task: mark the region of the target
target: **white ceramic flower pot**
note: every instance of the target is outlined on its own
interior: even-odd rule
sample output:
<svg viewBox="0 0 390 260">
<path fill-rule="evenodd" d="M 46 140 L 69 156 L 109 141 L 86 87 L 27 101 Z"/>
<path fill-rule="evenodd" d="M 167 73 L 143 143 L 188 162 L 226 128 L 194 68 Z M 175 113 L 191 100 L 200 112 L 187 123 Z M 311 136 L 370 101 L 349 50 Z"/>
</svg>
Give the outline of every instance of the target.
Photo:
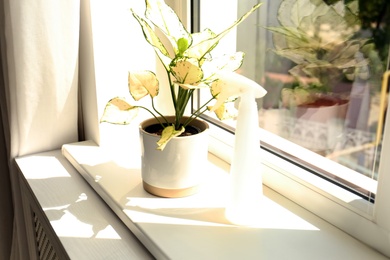
<svg viewBox="0 0 390 260">
<path fill-rule="evenodd" d="M 169 141 L 163 151 L 157 150 L 157 146 L 156 142 L 159 140 L 160 136 L 146 132 L 145 128 L 158 122 L 155 118 L 151 118 L 142 122 L 139 129 L 141 141 L 142 157 L 142 165 L 141 169 L 144 189 L 151 194 L 163 197 L 182 197 L 191 195 L 196 193 L 200 184 L 207 164 L 208 144 L 208 124 L 201 120 L 196 119 L 190 124 L 202 130 L 200 133 L 190 136 L 176 137 Z M 174 117 L 167 117 L 168 120 L 173 120 Z"/>
</svg>

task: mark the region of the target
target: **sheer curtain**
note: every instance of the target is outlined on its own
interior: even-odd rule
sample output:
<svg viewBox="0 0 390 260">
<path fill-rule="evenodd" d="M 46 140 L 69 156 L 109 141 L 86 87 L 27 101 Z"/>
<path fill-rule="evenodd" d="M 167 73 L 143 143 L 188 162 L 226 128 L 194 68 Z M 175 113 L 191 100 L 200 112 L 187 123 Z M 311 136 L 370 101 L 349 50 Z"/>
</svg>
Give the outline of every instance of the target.
<svg viewBox="0 0 390 260">
<path fill-rule="evenodd" d="M 78 141 L 77 126 L 78 54 L 79 46 L 80 0 L 37 0 L 33 1 L 13 0 L 0 0 L 0 42 L 1 50 L 0 77 L 1 125 L 0 137 L 0 259 L 29 259 L 26 252 L 27 248 L 24 233 L 24 222 L 21 204 L 20 190 L 13 158 L 33 153 L 60 148 L 63 143 Z"/>
</svg>

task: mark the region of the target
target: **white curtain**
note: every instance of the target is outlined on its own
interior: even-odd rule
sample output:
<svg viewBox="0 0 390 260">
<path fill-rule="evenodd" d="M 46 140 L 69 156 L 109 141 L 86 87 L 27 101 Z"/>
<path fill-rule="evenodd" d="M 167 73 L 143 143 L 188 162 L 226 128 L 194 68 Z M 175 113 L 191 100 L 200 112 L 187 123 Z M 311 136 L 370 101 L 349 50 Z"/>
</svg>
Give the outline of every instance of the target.
<svg viewBox="0 0 390 260">
<path fill-rule="evenodd" d="M 0 0 L 0 42 L 1 46 L 0 95 L 1 107 L 0 158 L 0 259 L 28 259 L 24 230 L 24 222 L 22 208 L 20 204 L 20 190 L 14 161 L 15 157 L 48 150 L 57 149 L 64 143 L 74 142 L 78 140 L 77 129 L 78 62 L 80 9 L 80 0 L 36 0 L 32 1 L 16 0 Z"/>
</svg>

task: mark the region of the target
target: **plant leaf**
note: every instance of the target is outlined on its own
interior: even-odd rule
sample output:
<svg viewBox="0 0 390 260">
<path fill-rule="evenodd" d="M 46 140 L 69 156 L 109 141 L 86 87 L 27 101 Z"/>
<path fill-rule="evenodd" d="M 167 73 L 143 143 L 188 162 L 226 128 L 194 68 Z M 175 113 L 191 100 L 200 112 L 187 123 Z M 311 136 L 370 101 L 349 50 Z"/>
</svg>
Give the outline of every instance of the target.
<svg viewBox="0 0 390 260">
<path fill-rule="evenodd" d="M 125 125 L 130 123 L 137 114 L 139 109 L 135 106 L 130 105 L 127 101 L 123 98 L 116 97 L 116 98 L 111 99 L 106 105 L 101 119 L 100 122 L 107 122 L 112 124 L 116 124 Z"/>
<path fill-rule="evenodd" d="M 178 59 L 173 61 L 170 67 L 172 74 L 176 79 L 177 82 L 181 84 L 189 84 L 189 85 L 198 83 L 203 77 L 203 72 L 199 65 L 199 63 L 197 59 L 193 58 L 180 58 Z"/>
<path fill-rule="evenodd" d="M 264 96 L 267 92 L 266 90 L 254 81 L 248 78 L 234 72 L 224 73 L 218 74 L 218 80 L 214 81 L 211 86 L 211 92 L 214 97 L 216 96 L 217 103 L 209 110 L 214 111 L 219 108 L 218 107 L 222 105 L 226 102 L 234 99 L 240 96 L 244 93 L 252 91 L 255 98 L 260 98 Z"/>
<path fill-rule="evenodd" d="M 312 16 L 314 12 L 318 15 L 322 15 L 327 11 L 323 8 L 329 8 L 326 4 L 325 7 L 322 0 L 284 0 L 280 5 L 278 12 L 278 20 L 282 26 L 290 26 L 297 27 L 299 26 L 304 27 L 303 22 L 305 20 L 312 24 L 313 19 Z"/>
<path fill-rule="evenodd" d="M 190 89 L 194 89 L 209 88 L 209 85 L 207 83 L 203 82 L 198 82 L 200 83 L 190 84 L 182 84 L 178 83 L 178 85 L 182 88 L 187 90 Z"/>
<path fill-rule="evenodd" d="M 176 128 L 172 125 L 170 126 L 165 127 L 162 133 L 162 135 L 160 139 L 157 143 L 158 146 L 157 149 L 162 151 L 170 140 L 175 137 L 178 136 L 185 131 L 185 127 L 181 127 L 181 129 L 177 130 L 174 129 Z"/>
<path fill-rule="evenodd" d="M 204 74 L 203 78 L 206 79 L 210 78 L 214 75 L 216 71 L 222 71 L 222 70 L 231 72 L 235 71 L 239 68 L 240 68 L 243 63 L 243 58 L 244 60 L 245 53 L 241 52 L 236 52 L 236 53 L 229 55 L 225 55 L 211 59 L 205 59 L 202 65 L 202 69 Z"/>
<path fill-rule="evenodd" d="M 314 100 L 309 90 L 305 89 L 301 87 L 297 87 L 293 89 L 286 88 L 282 89 L 281 94 L 282 102 L 284 107 L 296 106 L 310 103 L 314 101 Z"/>
<path fill-rule="evenodd" d="M 231 119 L 237 117 L 238 113 L 238 111 L 234 106 L 234 102 L 232 101 L 230 102 L 226 102 L 224 103 L 215 110 L 214 111 L 215 114 L 219 120 L 224 120 Z M 210 106 L 209 105 L 208 110 L 212 110 L 212 106 Z"/>
<path fill-rule="evenodd" d="M 217 102 L 216 101 L 215 105 L 209 110 L 214 111 L 224 104 L 226 102 L 228 102 L 238 98 L 240 94 L 240 90 L 234 85 L 224 81 L 220 80 L 217 80 L 212 83 L 211 88 L 212 95 L 217 97 L 216 98 Z"/>
<path fill-rule="evenodd" d="M 205 53 L 207 53 L 211 51 L 216 45 L 216 43 L 211 42 L 207 42 L 210 44 L 206 44 L 205 40 L 206 41 L 213 38 L 217 36 L 214 32 L 207 28 L 202 31 L 197 33 L 193 33 L 192 35 L 193 43 L 192 41 L 192 46 L 198 46 L 195 48 L 188 48 L 184 53 L 184 55 L 189 57 L 193 57 L 199 60 L 200 60 L 204 57 Z M 202 43 L 204 44 L 199 44 Z"/>
<path fill-rule="evenodd" d="M 144 19 L 139 16 L 133 11 L 133 15 L 141 26 L 143 31 L 144 36 L 147 42 L 153 46 L 156 53 L 161 61 L 164 65 L 167 70 L 171 61 L 172 60 L 170 56 L 168 51 L 155 32 L 155 31 Z"/>
<path fill-rule="evenodd" d="M 190 34 L 183 25 L 178 17 L 174 11 L 162 0 L 146 0 L 146 7 L 145 16 L 157 27 L 165 34 L 170 41 L 176 54 L 180 53 L 178 44 L 179 40 L 181 41 L 186 40 L 187 47 L 192 44 L 192 39 Z"/>
<path fill-rule="evenodd" d="M 239 19 L 226 29 L 217 35 L 202 41 L 197 44 L 191 46 L 188 50 L 188 52 L 194 53 L 198 53 L 198 60 L 204 56 L 205 54 L 210 52 L 218 43 L 220 39 L 221 39 L 234 28 L 240 24 L 242 22 L 251 14 L 258 8 L 263 4 L 259 3 L 254 6 L 245 14 Z"/>
<path fill-rule="evenodd" d="M 128 75 L 128 85 L 130 93 L 135 100 L 137 101 L 149 94 L 152 98 L 158 95 L 159 91 L 159 82 L 156 76 L 153 72 L 149 71 L 142 71 L 138 72 L 129 72 Z"/>
<path fill-rule="evenodd" d="M 180 38 L 177 42 L 178 48 L 178 56 L 183 56 L 183 53 L 188 49 L 189 45 L 188 40 L 184 38 Z"/>
</svg>

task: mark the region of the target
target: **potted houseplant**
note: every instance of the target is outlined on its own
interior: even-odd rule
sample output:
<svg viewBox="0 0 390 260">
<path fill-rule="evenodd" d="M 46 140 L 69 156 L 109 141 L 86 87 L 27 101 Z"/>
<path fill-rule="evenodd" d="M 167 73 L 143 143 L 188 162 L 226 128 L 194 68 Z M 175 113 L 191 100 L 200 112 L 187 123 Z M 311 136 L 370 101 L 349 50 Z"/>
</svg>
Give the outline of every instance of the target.
<svg viewBox="0 0 390 260">
<path fill-rule="evenodd" d="M 347 112 L 348 100 L 347 93 L 351 88 L 353 81 L 367 81 L 370 75 L 370 58 L 373 47 L 368 38 L 356 37 L 361 28 L 358 13 L 358 1 L 353 1 L 346 4 L 341 0 L 330 6 L 321 0 L 316 1 L 304 0 L 283 0 L 279 8 L 277 16 L 280 26 L 266 27 L 273 33 L 274 53 L 291 61 L 295 64 L 288 72 L 294 80 L 288 84 L 281 91 L 282 106 L 292 113 L 295 120 L 293 124 L 302 129 L 297 120 L 304 120 L 317 125 L 322 123 L 328 128 L 331 119 L 340 128 Z M 317 147 L 311 146 L 316 144 L 311 140 L 305 146 L 315 151 L 328 149 L 336 143 L 328 139 L 326 131 L 335 136 L 334 130 L 326 130 L 321 137 L 323 142 Z"/>
<path fill-rule="evenodd" d="M 137 113 L 138 108 L 147 110 L 153 117 L 140 124 L 140 131 L 142 151 L 142 174 L 144 189 L 150 193 L 165 197 L 178 197 L 190 195 L 196 192 L 203 166 L 206 165 L 208 147 L 206 134 L 208 127 L 207 123 L 197 118 L 208 110 L 214 111 L 220 120 L 235 113 L 230 112 L 228 103 L 234 101 L 238 91 L 235 87 L 228 84 L 224 78 L 225 73 L 232 73 L 240 67 L 244 58 L 244 53 L 238 52 L 218 57 L 212 57 L 211 52 L 217 45 L 219 40 L 258 8 L 260 4 L 256 5 L 227 29 L 217 34 L 208 29 L 198 33 L 189 33 L 173 10 L 162 0 L 146 0 L 146 9 L 144 14 L 139 14 L 132 10 L 132 14 L 142 28 L 145 39 L 154 49 L 166 72 L 167 76 L 174 115 L 164 115 L 157 110 L 154 105 L 154 99 L 159 93 L 159 81 L 155 73 L 148 71 L 132 71 L 128 73 L 128 85 L 133 101 L 120 97 L 115 97 L 107 103 L 101 122 L 107 122 L 117 124 L 128 124 Z M 196 90 L 201 88 L 208 88 L 210 92 L 210 99 L 198 109 L 185 116 L 185 108 Z M 137 105 L 136 101 L 146 97 L 151 97 L 151 108 Z M 156 33 L 154 27 L 159 30 L 160 34 Z"/>
</svg>

